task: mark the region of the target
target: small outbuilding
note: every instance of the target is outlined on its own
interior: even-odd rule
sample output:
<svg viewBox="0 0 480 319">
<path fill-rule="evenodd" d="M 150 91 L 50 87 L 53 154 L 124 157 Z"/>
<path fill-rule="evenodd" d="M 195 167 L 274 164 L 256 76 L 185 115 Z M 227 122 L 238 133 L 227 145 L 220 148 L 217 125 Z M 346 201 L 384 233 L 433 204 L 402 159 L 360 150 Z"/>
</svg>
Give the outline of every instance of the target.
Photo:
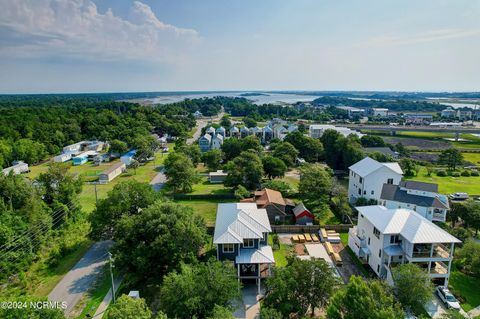
<svg viewBox="0 0 480 319">
<path fill-rule="evenodd" d="M 99 175 L 99 183 L 103 184 L 107 184 L 118 176 L 122 174 L 126 169 L 126 164 L 120 161 L 120 162 L 114 164 L 108 168 Z"/>
<path fill-rule="evenodd" d="M 14 174 L 18 174 L 25 173 L 29 172 L 29 169 L 28 164 L 22 161 L 15 161 L 11 164 L 13 164 L 13 166 L 3 169 L 2 171 L 4 175 L 9 175 L 12 171 L 13 173 Z"/>
<path fill-rule="evenodd" d="M 121 162 L 122 162 L 127 166 L 129 166 L 134 160 L 134 156 L 135 156 L 137 151 L 135 150 L 130 150 L 130 151 L 124 154 L 120 157 Z"/>
<path fill-rule="evenodd" d="M 88 156 L 87 152 L 84 152 L 72 158 L 73 165 L 76 166 L 82 165 L 86 163 L 88 160 Z"/>
<path fill-rule="evenodd" d="M 225 180 L 228 174 L 222 170 L 216 170 L 218 171 L 208 173 L 208 178 L 210 183 L 224 183 Z"/>
<path fill-rule="evenodd" d="M 63 153 L 59 155 L 58 155 L 53 158 L 54 162 L 58 163 L 62 163 L 67 161 L 71 159 L 72 158 L 72 154 L 70 153 Z"/>
<path fill-rule="evenodd" d="M 303 203 L 301 203 L 296 206 L 293 209 L 294 217 L 295 215 L 296 224 L 302 225 L 306 225 L 310 223 L 313 223 L 314 217 L 314 215 L 305 207 Z"/>
</svg>

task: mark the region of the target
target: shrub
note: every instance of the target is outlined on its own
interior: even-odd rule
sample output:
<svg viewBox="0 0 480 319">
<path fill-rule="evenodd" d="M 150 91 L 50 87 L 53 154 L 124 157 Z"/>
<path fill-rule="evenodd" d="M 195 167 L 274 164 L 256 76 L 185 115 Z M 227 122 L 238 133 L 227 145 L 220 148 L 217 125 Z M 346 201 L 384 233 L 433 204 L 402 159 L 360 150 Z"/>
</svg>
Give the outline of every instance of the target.
<svg viewBox="0 0 480 319">
<path fill-rule="evenodd" d="M 273 242 L 272 248 L 273 250 L 277 250 L 280 249 L 280 243 L 278 233 L 277 235 L 276 233 L 272 235 L 272 244 Z"/>
<path fill-rule="evenodd" d="M 451 175 L 453 177 L 460 177 L 461 176 L 460 172 L 452 172 Z"/>
<path fill-rule="evenodd" d="M 480 176 L 480 173 L 476 170 L 472 170 L 470 174 L 472 175 L 470 176 Z"/>
<path fill-rule="evenodd" d="M 447 176 L 447 172 L 444 170 L 437 170 L 436 173 L 437 176 L 442 177 L 443 177 Z"/>
<path fill-rule="evenodd" d="M 461 172 L 461 176 L 463 176 L 467 177 L 471 176 L 471 173 L 467 170 L 465 170 Z"/>
</svg>

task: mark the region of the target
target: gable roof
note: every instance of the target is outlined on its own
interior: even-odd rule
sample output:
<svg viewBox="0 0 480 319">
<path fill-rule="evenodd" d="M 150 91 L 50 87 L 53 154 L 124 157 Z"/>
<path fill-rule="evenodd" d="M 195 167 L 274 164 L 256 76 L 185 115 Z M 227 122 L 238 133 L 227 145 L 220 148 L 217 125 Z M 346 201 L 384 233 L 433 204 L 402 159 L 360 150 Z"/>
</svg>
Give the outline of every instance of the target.
<svg viewBox="0 0 480 319">
<path fill-rule="evenodd" d="M 258 264 L 262 264 L 275 263 L 273 252 L 271 247 L 267 245 L 263 245 L 257 249 L 243 249 L 241 254 L 237 256 L 235 260 L 236 264 L 251 264 L 253 263 Z"/>
<path fill-rule="evenodd" d="M 272 189 L 264 188 L 263 190 L 255 192 L 255 200 L 258 204 L 265 205 L 272 204 L 285 205 L 289 205 L 290 203 L 291 202 L 283 198 L 282 194 L 278 191 Z"/>
<path fill-rule="evenodd" d="M 210 143 L 211 141 L 212 136 L 210 134 L 206 134 L 204 135 L 199 139 L 205 139 L 209 141 Z"/>
<path fill-rule="evenodd" d="M 379 230 L 382 234 L 400 234 L 407 240 L 412 243 L 460 243 L 461 241 L 414 211 L 407 209 L 387 209 L 386 207 L 376 205 L 374 206 L 369 206 L 357 207 L 357 210 Z"/>
<path fill-rule="evenodd" d="M 399 186 L 405 188 L 415 190 L 425 191 L 430 192 L 437 193 L 438 191 L 438 184 L 422 182 L 414 181 L 406 180 L 408 181 L 400 181 Z"/>
<path fill-rule="evenodd" d="M 297 217 L 301 214 L 306 211 L 307 212 L 310 214 L 312 213 L 305 207 L 303 203 L 299 203 L 298 205 L 293 208 L 293 212 L 295 216 L 296 217 Z"/>
<path fill-rule="evenodd" d="M 442 209 L 450 209 L 447 205 L 441 201 L 436 197 L 425 196 L 408 193 L 406 190 L 401 189 L 401 186 L 389 184 L 384 184 L 381 192 L 380 199 L 386 200 L 390 200 L 405 203 L 413 204 L 418 206 L 427 207 L 434 207 Z"/>
<path fill-rule="evenodd" d="M 271 228 L 267 213 L 265 209 L 258 209 L 256 203 L 219 203 L 217 209 L 217 214 L 214 235 L 214 244 L 231 243 L 243 243 L 243 239 L 247 239 L 263 238 L 263 233 L 267 232 L 271 232 Z"/>
<path fill-rule="evenodd" d="M 364 177 L 381 168 L 385 167 L 389 169 L 393 172 L 397 174 L 403 175 L 403 171 L 397 162 L 389 163 L 382 163 L 375 160 L 367 156 L 365 158 L 349 167 L 349 169 L 361 176 Z"/>
</svg>

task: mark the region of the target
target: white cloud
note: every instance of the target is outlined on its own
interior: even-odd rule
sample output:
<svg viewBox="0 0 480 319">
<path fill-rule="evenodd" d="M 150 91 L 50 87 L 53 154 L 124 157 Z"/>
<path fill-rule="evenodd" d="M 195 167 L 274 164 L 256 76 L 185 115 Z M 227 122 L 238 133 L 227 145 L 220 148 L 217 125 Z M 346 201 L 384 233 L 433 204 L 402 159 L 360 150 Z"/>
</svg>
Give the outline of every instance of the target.
<svg viewBox="0 0 480 319">
<path fill-rule="evenodd" d="M 148 5 L 137 1 L 133 3 L 127 18 L 116 16 L 110 8 L 104 13 L 98 12 L 96 5 L 90 0 L 0 0 L 0 54 L 12 57 L 42 57 L 59 56 L 86 59 L 133 59 L 174 63 L 182 59 L 182 53 L 201 39 L 196 30 L 180 28 L 160 21 Z"/>
<path fill-rule="evenodd" d="M 418 44 L 436 41 L 470 37 L 476 37 L 480 36 L 480 30 L 449 29 L 441 29 L 439 30 L 434 30 L 417 34 L 404 36 L 388 35 L 380 36 L 372 38 L 365 43 L 364 44 L 368 46 L 392 46 L 405 45 Z"/>
</svg>

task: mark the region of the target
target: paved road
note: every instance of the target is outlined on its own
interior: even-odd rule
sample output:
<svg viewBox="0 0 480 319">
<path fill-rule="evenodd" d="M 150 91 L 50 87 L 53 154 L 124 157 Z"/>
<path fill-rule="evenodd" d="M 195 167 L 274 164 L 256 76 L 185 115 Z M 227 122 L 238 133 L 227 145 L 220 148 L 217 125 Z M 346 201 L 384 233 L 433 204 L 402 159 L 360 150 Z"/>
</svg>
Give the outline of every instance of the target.
<svg viewBox="0 0 480 319">
<path fill-rule="evenodd" d="M 189 144 L 193 144 L 200 136 L 203 128 L 207 126 L 208 122 L 221 119 L 224 115 L 225 114 L 223 106 L 220 112 L 217 116 L 210 118 L 199 119 L 196 121 L 196 125 L 197 129 L 194 133 L 192 137 L 192 138 L 187 139 L 186 143 Z"/>
<path fill-rule="evenodd" d="M 242 300 L 233 314 L 235 318 L 240 319 L 260 319 L 260 306 L 259 297 L 257 294 L 257 286 L 254 284 L 246 284 L 242 289 Z"/>
<path fill-rule="evenodd" d="M 92 245 L 92 246 L 87 252 L 67 274 L 63 278 L 47 296 L 50 301 L 67 302 L 67 307 L 64 312 L 68 316 L 85 293 L 88 292 L 95 282 L 97 278 L 102 272 L 102 268 L 106 264 L 107 256 L 107 252 L 114 242 L 110 241 L 101 241 Z"/>
</svg>

